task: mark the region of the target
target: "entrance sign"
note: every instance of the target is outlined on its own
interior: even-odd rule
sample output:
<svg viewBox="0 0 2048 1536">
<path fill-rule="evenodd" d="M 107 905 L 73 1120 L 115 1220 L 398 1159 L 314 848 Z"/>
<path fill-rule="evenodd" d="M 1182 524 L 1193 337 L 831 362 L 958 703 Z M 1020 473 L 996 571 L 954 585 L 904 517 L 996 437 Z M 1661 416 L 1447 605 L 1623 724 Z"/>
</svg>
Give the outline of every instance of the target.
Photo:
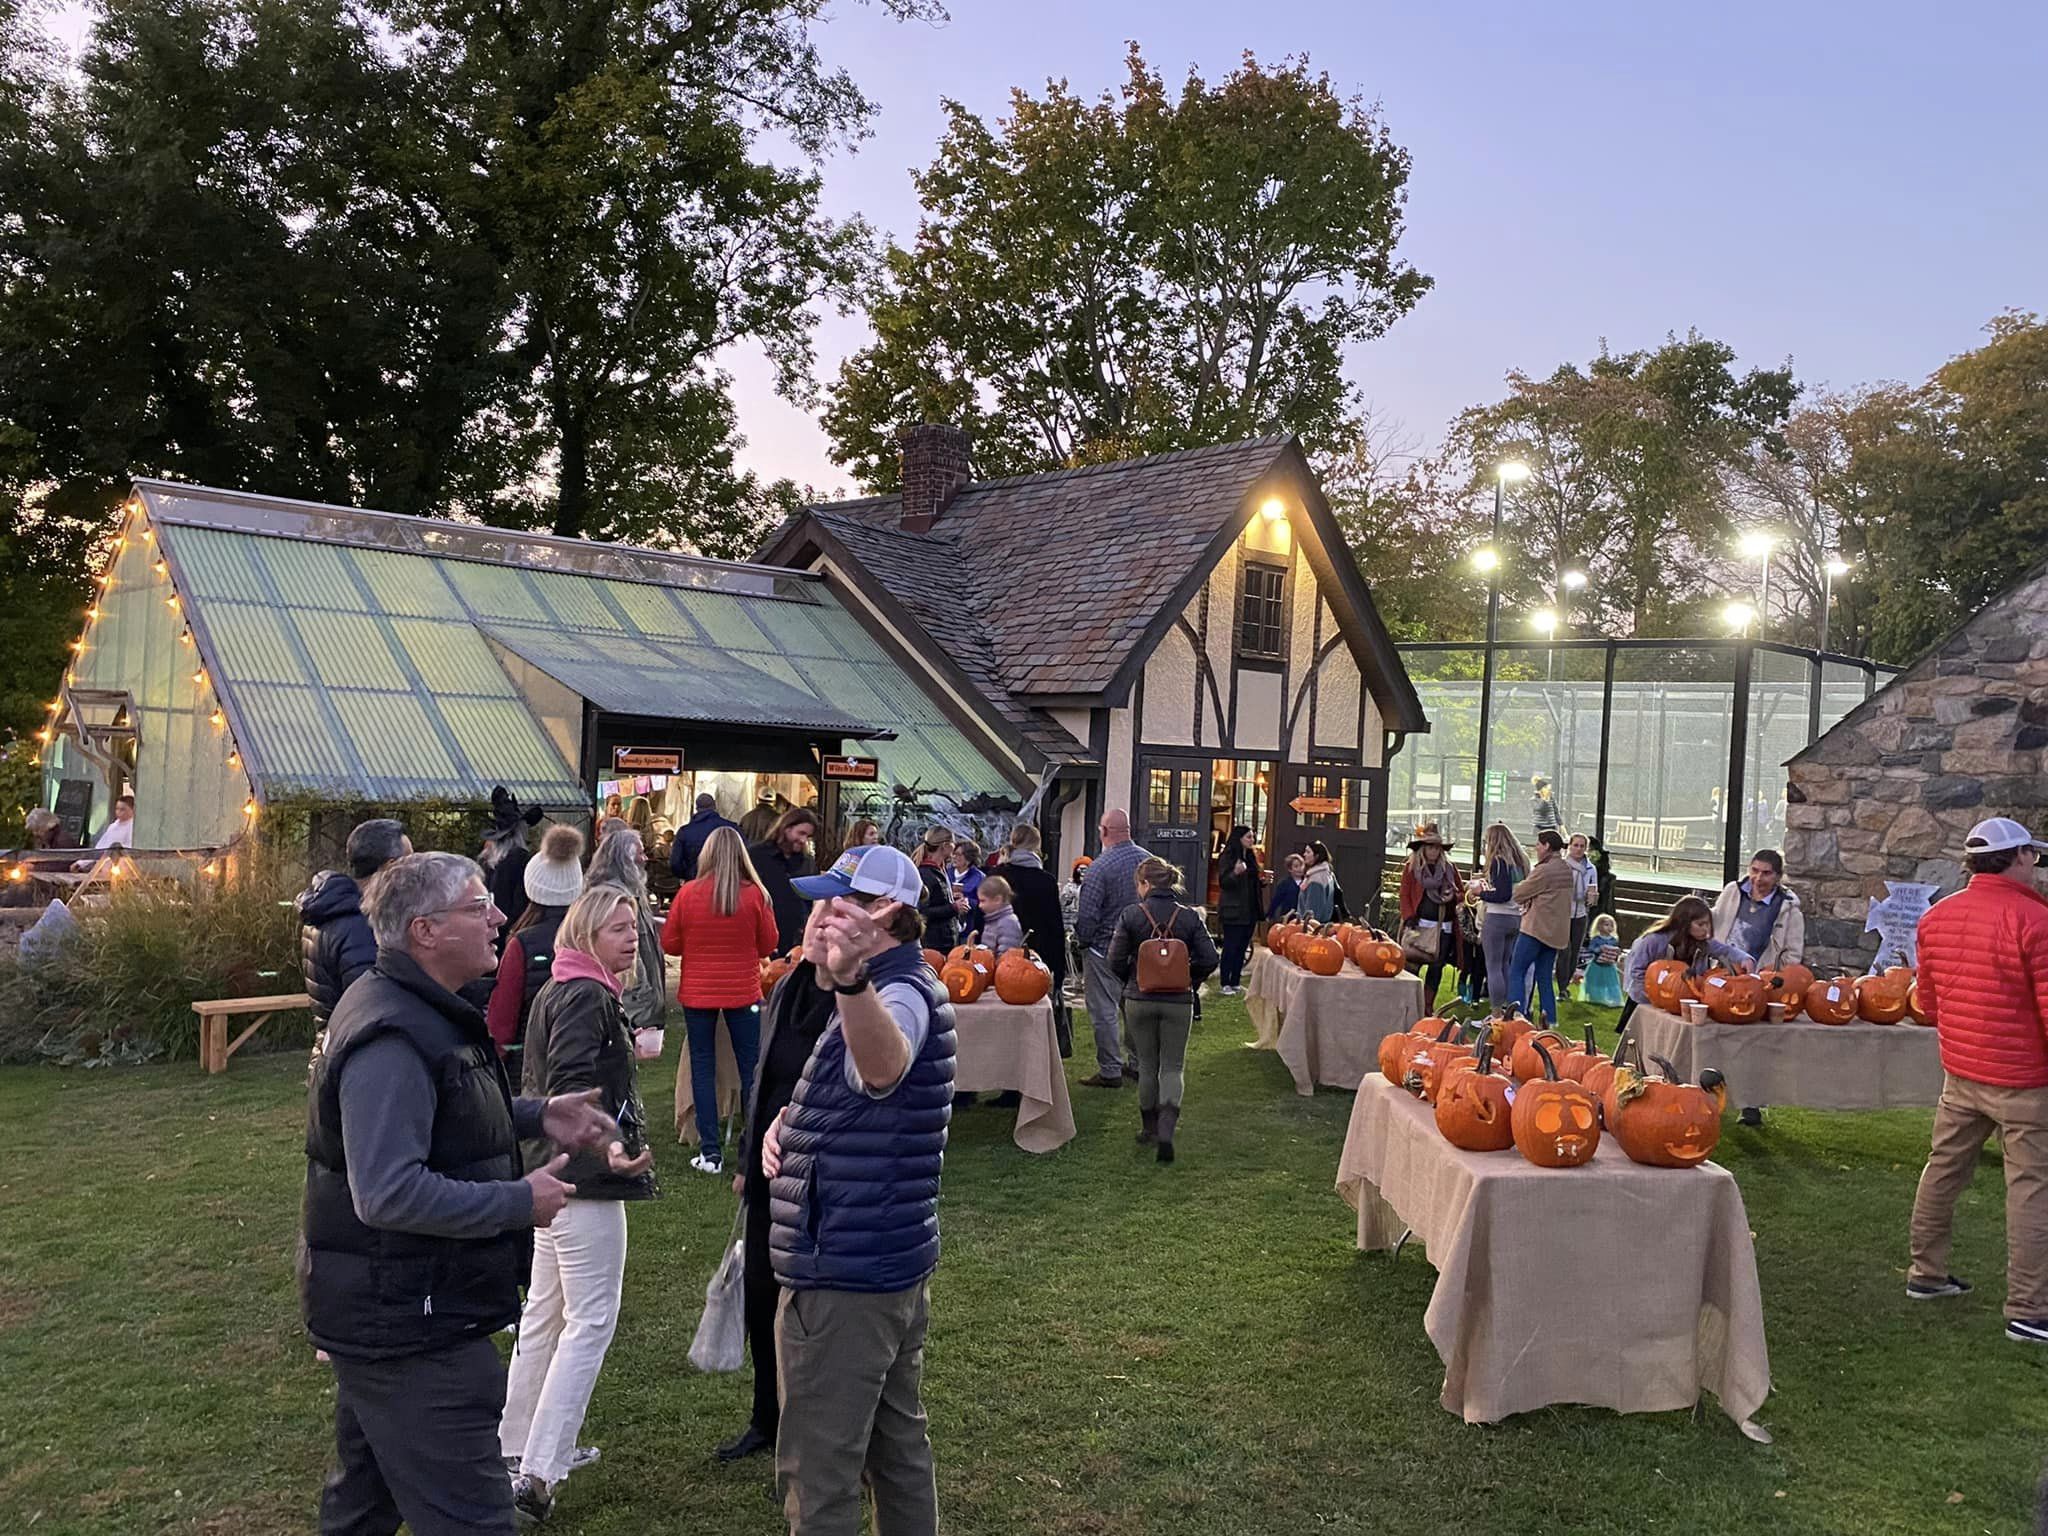
<svg viewBox="0 0 2048 1536">
<path fill-rule="evenodd" d="M 830 756 L 822 758 L 822 776 L 826 781 L 875 783 L 879 781 L 879 759 L 870 757 L 846 756 Z"/>
<path fill-rule="evenodd" d="M 615 771 L 621 774 L 661 773 L 674 774 L 681 772 L 683 753 L 678 749 L 656 749 L 633 746 L 614 746 L 613 751 L 613 764 Z"/>
<path fill-rule="evenodd" d="M 1295 796 L 1289 803 L 1290 807 L 1297 815 L 1329 815 L 1340 814 L 1345 806 L 1341 797 L 1327 796 L 1313 796 L 1304 794 Z"/>
</svg>

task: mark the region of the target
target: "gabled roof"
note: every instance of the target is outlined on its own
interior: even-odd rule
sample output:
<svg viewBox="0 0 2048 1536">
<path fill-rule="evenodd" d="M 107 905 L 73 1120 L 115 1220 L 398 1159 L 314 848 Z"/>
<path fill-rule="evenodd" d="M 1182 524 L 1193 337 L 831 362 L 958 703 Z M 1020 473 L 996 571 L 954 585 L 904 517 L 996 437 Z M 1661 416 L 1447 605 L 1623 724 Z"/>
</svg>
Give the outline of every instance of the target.
<svg viewBox="0 0 2048 1536">
<path fill-rule="evenodd" d="M 899 496 L 868 497 L 818 505 L 785 523 L 757 556 L 763 565 L 801 564 L 810 548 L 831 546 L 870 576 L 974 687 L 997 718 L 1033 746 L 1039 729 L 1072 742 L 1034 703 L 1122 691 L 1163 628 L 1180 614 L 1250 514 L 1249 497 L 1268 478 L 1304 482 L 1317 544 L 1340 553 L 1324 576 L 1325 597 L 1363 653 L 1367 678 L 1391 730 L 1427 730 L 1419 701 L 1294 438 L 1278 435 L 1104 464 L 969 484 L 959 491 L 927 533 L 904 531 Z"/>
</svg>

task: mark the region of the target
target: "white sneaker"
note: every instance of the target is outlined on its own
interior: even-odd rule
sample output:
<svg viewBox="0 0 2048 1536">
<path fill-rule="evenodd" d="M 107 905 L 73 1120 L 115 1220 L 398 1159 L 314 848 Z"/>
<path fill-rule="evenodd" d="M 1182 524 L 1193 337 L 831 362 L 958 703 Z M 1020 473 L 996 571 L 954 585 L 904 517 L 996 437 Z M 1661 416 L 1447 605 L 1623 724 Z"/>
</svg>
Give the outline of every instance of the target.
<svg viewBox="0 0 2048 1536">
<path fill-rule="evenodd" d="M 1240 995 L 1241 989 L 1234 986 L 1224 986 L 1220 988 L 1220 995 L 1228 997 L 1234 997 Z"/>
<path fill-rule="evenodd" d="M 708 1174 L 717 1175 L 722 1173 L 722 1160 L 717 1154 L 708 1154 L 701 1152 L 691 1159 L 690 1165 L 693 1169 Z"/>
</svg>

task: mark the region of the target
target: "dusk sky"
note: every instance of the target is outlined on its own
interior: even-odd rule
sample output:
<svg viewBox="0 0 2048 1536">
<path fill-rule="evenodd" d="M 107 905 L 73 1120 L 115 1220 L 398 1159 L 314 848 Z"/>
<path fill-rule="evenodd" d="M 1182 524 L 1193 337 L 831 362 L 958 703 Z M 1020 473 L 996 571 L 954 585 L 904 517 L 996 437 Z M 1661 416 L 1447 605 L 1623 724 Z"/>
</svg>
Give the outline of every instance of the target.
<svg viewBox="0 0 2048 1536">
<path fill-rule="evenodd" d="M 1037 91 L 1054 75 L 1091 96 L 1119 81 L 1127 38 L 1173 83 L 1192 64 L 1215 80 L 1248 48 L 1267 61 L 1303 51 L 1344 90 L 1381 101 L 1386 124 L 1414 158 L 1404 255 L 1437 281 L 1415 311 L 1353 357 L 1353 374 L 1376 406 L 1430 445 L 1461 406 L 1498 397 L 1509 368 L 1542 372 L 1597 349 L 1645 347 L 1689 326 L 1734 345 L 1744 365 L 1792 362 L 1802 382 L 1843 387 L 1884 379 L 1918 380 L 1948 356 L 1977 344 L 1983 324 L 2002 308 L 2048 308 L 2048 97 L 2038 76 L 2048 52 L 2048 8 L 2036 3 L 1911 6 L 1884 3 L 1435 5 L 1268 0 L 1242 5 L 953 0 L 950 25 L 902 24 L 843 0 L 821 33 L 830 58 L 846 67 L 881 108 L 873 139 L 826 167 L 828 206 L 907 237 L 919 215 L 907 171 L 930 162 L 947 94 L 994 118 L 1014 85 Z M 775 398 L 761 367 L 733 360 L 749 464 L 827 489 L 846 483 L 811 416 Z M 821 377 L 864 338 L 860 321 L 831 319 L 820 337 Z"/>
</svg>

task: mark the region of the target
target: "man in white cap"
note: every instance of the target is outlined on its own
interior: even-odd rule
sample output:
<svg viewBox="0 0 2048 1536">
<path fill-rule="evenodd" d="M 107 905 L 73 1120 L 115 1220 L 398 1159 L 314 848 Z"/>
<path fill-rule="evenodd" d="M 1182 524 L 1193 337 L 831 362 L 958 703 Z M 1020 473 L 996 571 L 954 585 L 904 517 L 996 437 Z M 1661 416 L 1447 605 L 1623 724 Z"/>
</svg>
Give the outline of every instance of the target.
<svg viewBox="0 0 2048 1536">
<path fill-rule="evenodd" d="M 2015 1342 L 2048 1343 L 2048 902 L 2035 887 L 2034 873 L 2047 847 L 2016 821 L 1995 817 L 1972 828 L 1963 848 L 1968 885 L 1929 909 L 1917 928 L 1918 978 L 1922 1003 L 1935 1016 L 1945 1079 L 1934 1122 L 1930 1157 L 1920 1180 L 1910 1227 L 1911 1257 L 1907 1293 L 1914 1300 L 1964 1295 L 1972 1286 L 1949 1272 L 1952 1220 L 1957 1201 L 1970 1184 L 1982 1145 L 1995 1130 L 2001 1141 L 2007 1189 L 2008 1256 L 2005 1336 Z"/>
<path fill-rule="evenodd" d="M 775 1328 L 782 1403 L 776 1443 L 777 1484 L 793 1536 L 839 1536 L 859 1530 L 864 1487 L 875 1499 L 874 1527 L 893 1536 L 936 1536 L 937 1520 L 933 1460 L 920 1393 L 930 1277 L 939 1257 L 937 1202 L 953 1094 L 955 1044 L 953 1008 L 921 956 L 920 871 L 904 853 L 885 845 L 848 849 L 825 874 L 794 879 L 794 891 L 815 903 L 803 930 L 802 955 L 836 996 L 833 1017 L 814 1047 L 789 1104 L 762 1132 L 761 1169 L 770 1182 L 770 1257 L 781 1294 Z"/>
</svg>

